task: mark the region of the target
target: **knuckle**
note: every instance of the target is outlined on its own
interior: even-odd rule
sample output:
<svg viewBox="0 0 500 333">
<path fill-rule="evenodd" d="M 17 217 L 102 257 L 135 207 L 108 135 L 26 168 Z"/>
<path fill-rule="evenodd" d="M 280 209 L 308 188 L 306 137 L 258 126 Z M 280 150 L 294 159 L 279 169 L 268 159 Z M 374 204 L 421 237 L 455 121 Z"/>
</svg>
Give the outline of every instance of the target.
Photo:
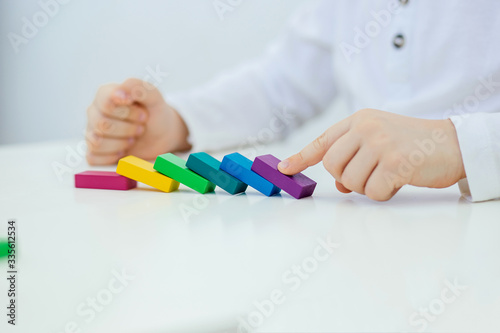
<svg viewBox="0 0 500 333">
<path fill-rule="evenodd" d="M 89 149 L 94 150 L 95 150 L 102 146 L 103 144 L 104 138 L 96 133 L 97 132 L 93 131 L 87 135 L 87 142 Z"/>
<path fill-rule="evenodd" d="M 113 85 L 111 84 L 105 84 L 100 86 L 99 86 L 96 93 L 97 96 L 101 96 L 107 93 L 109 87 Z"/>
<path fill-rule="evenodd" d="M 372 114 L 373 110 L 368 108 L 363 108 L 365 109 L 361 109 L 355 112 L 354 115 L 355 118 L 365 118 L 367 116 Z"/>
<path fill-rule="evenodd" d="M 350 190 L 352 190 L 356 188 L 355 180 L 351 175 L 344 173 L 340 178 L 340 182 L 341 182 L 343 186 Z"/>
<path fill-rule="evenodd" d="M 144 127 L 139 125 L 139 126 L 130 125 L 126 125 L 128 126 L 128 130 L 126 131 L 128 135 L 129 136 L 133 137 L 135 136 L 139 136 L 143 134 L 145 129 Z"/>
<path fill-rule="evenodd" d="M 129 108 L 125 106 L 119 106 L 121 107 L 116 107 L 113 111 L 113 115 L 118 118 L 121 119 L 125 119 L 129 118 L 130 114 L 130 108 Z"/>
<path fill-rule="evenodd" d="M 391 196 L 382 194 L 379 194 L 375 195 L 371 197 L 368 197 L 371 199 L 376 201 L 383 202 L 387 201 L 391 198 L 389 197 Z"/>
<path fill-rule="evenodd" d="M 372 184 L 368 183 L 365 188 L 365 194 L 368 198 L 373 199 L 376 195 L 376 190 Z"/>
<path fill-rule="evenodd" d="M 97 123 L 97 127 L 96 127 L 100 132 L 105 133 L 112 133 L 114 128 L 113 124 L 109 119 L 101 117 L 98 121 Z"/>
<path fill-rule="evenodd" d="M 147 81 L 143 81 L 143 87 L 148 91 L 153 91 L 157 89 L 155 85 L 152 83 Z"/>
<path fill-rule="evenodd" d="M 384 159 L 383 166 L 386 170 L 390 171 L 394 171 L 398 169 L 401 164 L 401 160 L 400 155 L 392 153 L 394 154 L 390 154 Z"/>
<path fill-rule="evenodd" d="M 100 85 L 97 90 L 96 95 L 99 96 L 105 91 L 107 85 Z"/>
<path fill-rule="evenodd" d="M 336 164 L 333 159 L 329 158 L 325 158 L 322 160 L 324 168 L 337 180 L 340 180 L 341 176 L 341 175 Z"/>
<path fill-rule="evenodd" d="M 302 151 L 298 152 L 300 153 L 297 153 L 296 157 L 297 159 L 300 163 L 304 163 L 305 159 Z"/>
<path fill-rule="evenodd" d="M 380 119 L 371 117 L 365 117 L 357 121 L 353 127 L 353 129 L 356 133 L 364 135 L 369 134 L 380 132 L 382 128 L 382 124 Z"/>
<path fill-rule="evenodd" d="M 91 131 L 93 136 L 90 137 L 93 138 L 95 137 L 95 140 L 102 140 L 103 137 L 105 133 L 100 129 L 97 126 Z"/>
<path fill-rule="evenodd" d="M 143 102 L 146 100 L 147 92 L 145 88 L 141 85 L 137 85 L 131 88 L 131 95 L 134 101 Z"/>
<path fill-rule="evenodd" d="M 91 152 L 95 151 L 97 147 L 95 145 L 92 141 L 88 140 L 86 140 L 87 151 Z"/>
<path fill-rule="evenodd" d="M 124 81 L 124 86 L 128 86 L 130 90 L 130 94 L 133 100 L 140 102 L 146 101 L 145 100 L 147 96 L 147 92 L 148 88 L 150 91 L 150 84 L 143 80 L 135 78 L 130 78 Z"/>
<path fill-rule="evenodd" d="M 379 151 L 379 150 L 387 148 L 391 146 L 391 140 L 388 134 L 383 132 L 379 132 L 376 136 L 372 137 L 367 140 L 365 140 L 363 144 L 370 150 L 368 151 Z"/>
<path fill-rule="evenodd" d="M 102 115 L 99 110 L 95 103 L 94 102 L 89 106 L 87 107 L 86 112 L 87 117 L 89 124 L 94 124 L 96 120 L 103 116 Z"/>
<path fill-rule="evenodd" d="M 327 132 L 325 132 L 322 134 L 313 141 L 313 148 L 317 151 L 325 151 L 328 147 L 328 137 Z"/>
<path fill-rule="evenodd" d="M 90 165 L 94 165 L 96 164 L 94 155 L 93 155 L 89 152 L 87 152 L 86 157 L 87 163 Z"/>
<path fill-rule="evenodd" d="M 376 151 L 382 146 L 381 143 L 376 140 L 368 140 L 364 145 L 368 150 L 369 151 L 373 152 Z"/>
<path fill-rule="evenodd" d="M 90 137 L 90 133 L 86 138 L 86 142 L 88 150 L 91 151 L 95 150 L 99 145 L 98 144 L 94 139 Z"/>
<path fill-rule="evenodd" d="M 386 201 L 390 199 L 390 195 L 389 191 L 385 191 L 373 185 L 368 185 L 365 189 L 365 195 L 369 198 L 376 201 Z"/>
<path fill-rule="evenodd" d="M 123 84 L 126 86 L 130 86 L 141 85 L 144 81 L 140 79 L 133 77 L 125 80 Z"/>
<path fill-rule="evenodd" d="M 387 194 L 382 194 L 376 198 L 373 199 L 380 202 L 382 202 L 388 201 L 392 197 L 390 193 L 385 193 Z"/>
<path fill-rule="evenodd" d="M 333 164 L 329 158 L 325 157 L 325 159 L 324 157 L 322 161 L 324 168 L 328 171 L 330 171 L 333 167 L 332 163 Z"/>
</svg>

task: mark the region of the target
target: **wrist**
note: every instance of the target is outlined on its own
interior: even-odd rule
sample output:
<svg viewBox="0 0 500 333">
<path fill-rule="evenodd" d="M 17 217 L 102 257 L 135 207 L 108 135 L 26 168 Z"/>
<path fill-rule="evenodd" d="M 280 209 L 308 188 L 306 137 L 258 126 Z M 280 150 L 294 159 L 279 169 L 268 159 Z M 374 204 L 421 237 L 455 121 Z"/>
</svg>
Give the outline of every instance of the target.
<svg viewBox="0 0 500 333">
<path fill-rule="evenodd" d="M 464 167 L 462 155 L 455 126 L 450 119 L 441 120 L 442 124 L 442 128 L 444 129 L 447 139 L 446 149 L 450 152 L 448 157 L 452 163 L 453 168 L 452 172 L 456 175 L 456 181 L 466 178 L 465 167 Z"/>
<path fill-rule="evenodd" d="M 166 151 L 171 152 L 186 151 L 191 149 L 191 146 L 188 141 L 189 131 L 187 126 L 185 122 L 178 112 L 171 106 L 167 104 L 168 122 L 165 141 L 167 147 Z"/>
</svg>

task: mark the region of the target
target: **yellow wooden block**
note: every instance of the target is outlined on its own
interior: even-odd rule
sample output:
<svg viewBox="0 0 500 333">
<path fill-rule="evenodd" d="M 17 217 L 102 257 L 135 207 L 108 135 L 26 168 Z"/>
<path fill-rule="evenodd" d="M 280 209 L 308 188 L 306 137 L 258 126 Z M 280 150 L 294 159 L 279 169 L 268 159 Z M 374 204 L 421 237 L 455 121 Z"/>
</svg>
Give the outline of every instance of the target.
<svg viewBox="0 0 500 333">
<path fill-rule="evenodd" d="M 116 172 L 121 175 L 153 187 L 165 192 L 171 192 L 177 190 L 180 183 L 154 170 L 153 164 L 134 156 L 128 156 L 119 160 Z"/>
</svg>

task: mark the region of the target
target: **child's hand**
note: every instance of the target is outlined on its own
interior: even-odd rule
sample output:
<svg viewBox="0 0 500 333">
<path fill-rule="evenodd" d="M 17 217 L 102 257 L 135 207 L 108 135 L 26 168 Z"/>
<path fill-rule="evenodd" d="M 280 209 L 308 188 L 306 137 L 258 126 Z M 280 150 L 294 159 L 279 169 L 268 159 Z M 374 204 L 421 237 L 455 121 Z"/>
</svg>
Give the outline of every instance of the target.
<svg viewBox="0 0 500 333">
<path fill-rule="evenodd" d="M 189 148 L 187 141 L 188 131 L 184 122 L 174 109 L 167 104 L 158 90 L 150 84 L 137 79 L 130 79 L 121 84 L 111 84 L 102 86 L 99 90 L 94 101 L 87 110 L 88 121 L 86 137 L 88 149 L 87 154 L 87 162 L 92 165 L 99 165 L 114 164 L 122 157 L 129 154 L 146 159 L 153 160 L 157 155 L 171 151 L 185 150 Z"/>
<path fill-rule="evenodd" d="M 292 175 L 322 161 L 326 169 L 336 180 L 337 188 L 342 192 L 347 193 L 354 191 L 379 201 L 389 200 L 403 186 L 407 184 L 425 187 L 441 188 L 450 186 L 466 176 L 455 128 L 451 120 L 427 120 L 409 117 L 371 109 L 364 109 L 334 125 L 301 151 L 280 163 L 279 170 L 285 174 Z"/>
</svg>

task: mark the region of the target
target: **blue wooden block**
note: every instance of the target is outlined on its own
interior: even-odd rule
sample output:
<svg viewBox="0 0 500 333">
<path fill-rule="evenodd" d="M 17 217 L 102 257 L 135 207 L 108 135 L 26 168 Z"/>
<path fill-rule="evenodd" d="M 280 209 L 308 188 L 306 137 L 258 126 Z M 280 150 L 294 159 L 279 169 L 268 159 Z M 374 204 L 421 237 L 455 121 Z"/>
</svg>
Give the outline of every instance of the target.
<svg viewBox="0 0 500 333">
<path fill-rule="evenodd" d="M 203 152 L 195 153 L 190 155 L 187 161 L 186 166 L 191 170 L 215 184 L 229 193 L 234 195 L 235 194 L 243 192 L 247 189 L 248 185 L 220 169 L 221 162 L 208 154 Z"/>
<path fill-rule="evenodd" d="M 267 196 L 271 196 L 278 193 L 282 190 L 253 171 L 251 169 L 252 165 L 252 161 L 242 155 L 238 153 L 234 153 L 225 156 L 220 166 L 221 169 L 260 192 Z"/>
</svg>

